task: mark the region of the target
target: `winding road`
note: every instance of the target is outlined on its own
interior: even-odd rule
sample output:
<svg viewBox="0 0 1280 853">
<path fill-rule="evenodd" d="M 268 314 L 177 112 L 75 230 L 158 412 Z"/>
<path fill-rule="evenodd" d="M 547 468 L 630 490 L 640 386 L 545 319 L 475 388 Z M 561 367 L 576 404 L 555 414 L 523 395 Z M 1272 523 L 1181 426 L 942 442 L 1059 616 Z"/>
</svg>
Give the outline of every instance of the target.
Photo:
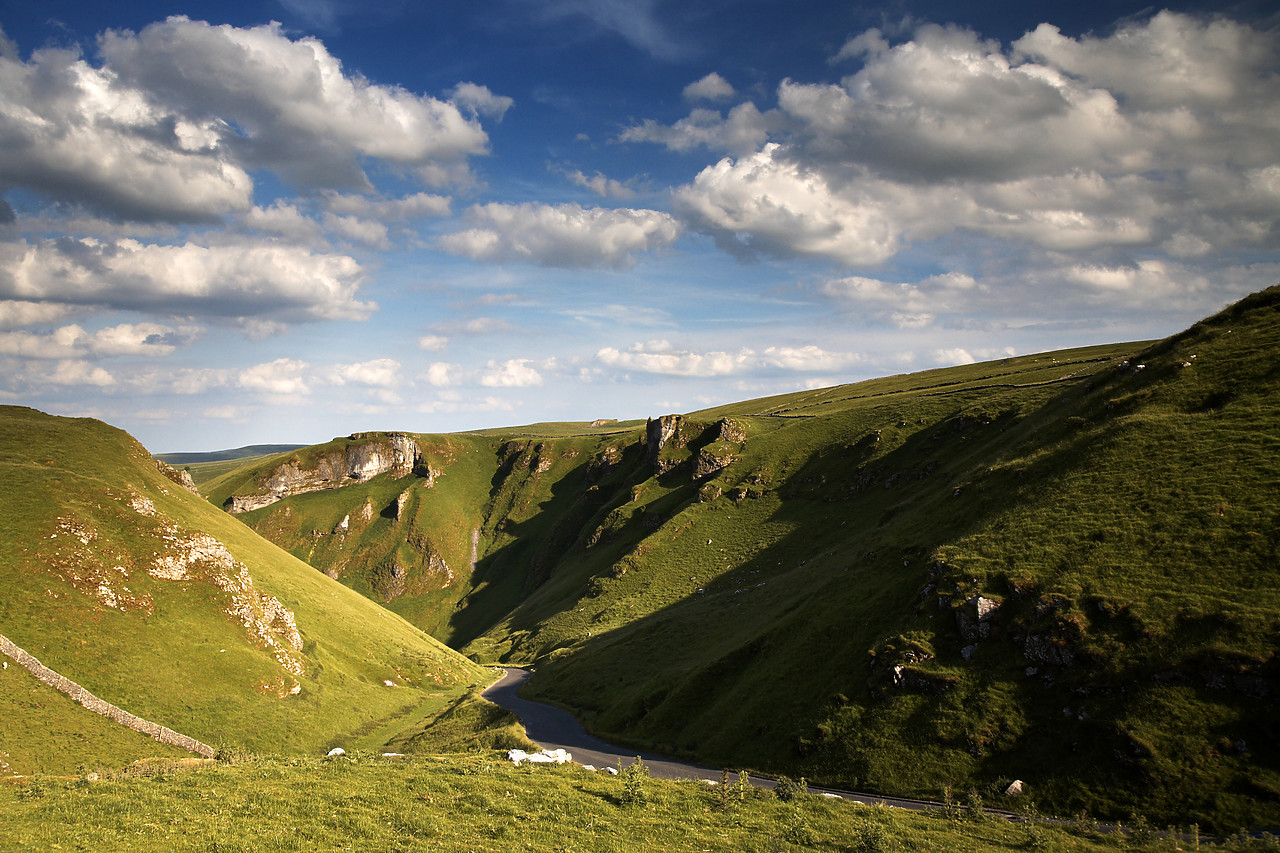
<svg viewBox="0 0 1280 853">
<path fill-rule="evenodd" d="M 518 691 L 531 674 L 529 670 L 520 668 L 506 668 L 502 678 L 483 692 L 483 698 L 516 714 L 524 725 L 528 738 L 546 749 L 563 749 L 571 753 L 576 763 L 593 765 L 598 768 L 630 764 L 638 754 L 654 777 L 669 779 L 700 779 L 719 782 L 722 770 L 676 760 L 653 754 L 610 744 L 587 733 L 572 714 L 560 708 L 521 697 Z M 876 804 L 918 810 L 941 808 L 941 804 L 929 801 L 889 797 L 810 786 L 810 793 L 854 801 L 869 805 Z M 775 780 L 751 775 L 750 782 L 756 786 L 771 789 L 776 785 Z"/>
</svg>

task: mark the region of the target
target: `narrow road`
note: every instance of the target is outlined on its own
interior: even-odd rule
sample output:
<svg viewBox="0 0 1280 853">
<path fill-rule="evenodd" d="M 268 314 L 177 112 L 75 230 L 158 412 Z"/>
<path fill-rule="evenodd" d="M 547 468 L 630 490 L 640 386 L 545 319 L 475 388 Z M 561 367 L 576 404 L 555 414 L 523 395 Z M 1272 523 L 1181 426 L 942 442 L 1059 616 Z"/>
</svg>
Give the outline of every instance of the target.
<svg viewBox="0 0 1280 853">
<path fill-rule="evenodd" d="M 666 779 L 701 779 L 720 782 L 722 770 L 667 758 L 646 752 L 610 744 L 587 733 L 571 713 L 551 705 L 526 699 L 518 695 L 519 689 L 530 676 L 529 669 L 507 668 L 504 677 L 483 692 L 483 698 L 516 714 L 524 725 L 528 738 L 546 749 L 563 749 L 571 753 L 575 763 L 592 765 L 598 768 L 630 764 L 638 754 L 653 776 Z M 870 805 L 880 803 L 888 806 L 918 810 L 940 808 L 942 804 L 928 801 L 889 797 L 810 786 L 811 793 L 850 800 Z M 775 781 L 766 777 L 751 776 L 750 781 L 756 786 L 771 789 L 775 787 Z"/>
</svg>

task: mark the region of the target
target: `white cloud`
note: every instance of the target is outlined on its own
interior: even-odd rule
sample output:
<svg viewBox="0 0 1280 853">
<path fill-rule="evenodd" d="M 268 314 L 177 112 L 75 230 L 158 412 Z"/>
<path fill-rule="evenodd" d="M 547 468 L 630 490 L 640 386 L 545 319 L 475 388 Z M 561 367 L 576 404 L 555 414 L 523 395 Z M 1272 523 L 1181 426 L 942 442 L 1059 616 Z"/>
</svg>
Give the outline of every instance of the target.
<svg viewBox="0 0 1280 853">
<path fill-rule="evenodd" d="M 756 150 L 766 142 L 772 132 L 783 129 L 782 117 L 774 112 L 762 113 L 749 101 L 732 108 L 726 117 L 716 110 L 701 108 L 693 109 L 689 116 L 669 126 L 648 120 L 623 130 L 618 139 L 623 142 L 650 142 L 660 144 L 674 151 L 688 151 L 699 147 L 746 156 Z"/>
<path fill-rule="evenodd" d="M 325 195 L 326 204 L 332 213 L 373 219 L 383 222 L 397 222 L 449 215 L 451 201 L 449 197 L 424 192 L 420 192 L 399 198 L 389 199 L 377 199 L 362 195 L 331 193 Z"/>
<path fill-rule="evenodd" d="M 581 170 L 564 171 L 564 173 L 572 183 L 590 190 L 601 197 L 630 198 L 635 195 L 635 191 L 625 184 L 614 179 L 608 178 L 598 171 L 593 176 L 587 176 Z"/>
<path fill-rule="evenodd" d="M 934 354 L 934 359 L 937 364 L 946 365 L 958 365 L 975 363 L 976 359 L 966 350 L 962 348 L 938 349 Z"/>
<path fill-rule="evenodd" d="M 185 313 L 232 317 L 264 316 L 289 321 L 367 318 L 377 305 L 355 299 L 363 279 L 363 270 L 351 256 L 315 253 L 297 246 L 246 240 L 215 246 L 146 244 L 130 239 L 110 241 L 65 238 L 34 243 L 0 243 L 0 297 L 88 305 L 103 305 L 118 309 Z"/>
<path fill-rule="evenodd" d="M 57 321 L 66 317 L 74 311 L 72 307 L 55 303 L 47 303 L 20 301 L 0 300 L 0 330 L 11 329 Z"/>
<path fill-rule="evenodd" d="M 218 142 L 216 121 L 189 120 L 157 105 L 146 93 L 128 85 L 108 70 L 93 68 L 72 51 L 47 49 L 34 52 L 30 63 L 0 57 L 0 185 L 27 188 L 67 200 L 86 203 L 125 218 L 193 220 L 209 219 L 250 207 L 252 182 L 247 172 L 228 158 Z"/>
<path fill-rule="evenodd" d="M 676 192 L 675 210 L 692 225 L 736 253 L 821 257 L 850 267 L 880 263 L 912 246 L 950 234 L 984 237 L 1051 252 L 1090 253 L 1146 248 L 1182 257 L 1211 257 L 1215 252 L 1273 247 L 1280 216 L 1280 85 L 1277 34 L 1220 18 L 1204 20 L 1168 11 L 1127 23 L 1108 36 L 1071 39 L 1047 23 L 1007 47 L 962 28 L 926 25 L 894 47 L 876 30 L 851 39 L 836 59 L 861 57 L 861 68 L 837 83 L 781 82 L 775 108 L 762 113 L 744 102 L 727 115 L 699 108 L 669 127 L 648 120 L 623 132 L 621 140 L 656 142 L 681 151 L 700 146 L 732 153 Z"/>
<path fill-rule="evenodd" d="M 718 72 L 711 72 L 699 80 L 689 84 L 683 89 L 683 95 L 686 100 L 721 100 L 733 97 L 736 93 L 733 87 Z"/>
<path fill-rule="evenodd" d="M 709 378 L 766 372 L 808 372 L 842 370 L 862 360 L 859 354 L 830 352 L 815 345 L 804 345 L 799 347 L 771 346 L 760 352 L 745 347 L 735 351 L 700 351 L 677 348 L 665 339 L 634 344 L 625 351 L 610 347 L 599 349 L 595 359 L 610 368 L 671 376 Z"/>
<path fill-rule="evenodd" d="M 473 113 L 492 117 L 500 121 L 508 110 L 514 105 L 514 101 L 511 97 L 495 95 L 485 86 L 467 82 L 457 84 L 450 94 L 451 99 L 454 103 Z"/>
<path fill-rule="evenodd" d="M 487 387 L 522 387 L 541 386 L 543 382 L 542 377 L 530 364 L 529 359 L 510 359 L 500 363 L 491 360 L 479 374 L 478 380 L 480 385 Z"/>
<path fill-rule="evenodd" d="M 742 255 L 757 252 L 823 256 L 848 264 L 878 263 L 892 257 L 901 246 L 901 229 L 896 227 L 883 200 L 841 194 L 822 173 L 783 159 L 775 142 L 753 156 L 735 162 L 728 157 L 700 172 L 692 185 L 679 189 L 675 196 L 675 208 L 698 229 L 712 234 L 725 249 Z"/>
<path fill-rule="evenodd" d="M 380 222 L 351 216 L 340 216 L 330 213 L 326 213 L 323 220 L 325 227 L 345 238 L 377 248 L 390 248 L 390 243 L 387 227 Z"/>
<path fill-rule="evenodd" d="M 146 27 L 139 32 L 108 31 L 99 38 L 99 50 L 109 68 L 125 83 L 146 93 L 147 98 L 186 118 L 231 149 L 241 162 L 272 168 L 296 182 L 309 186 L 362 187 L 369 185 L 357 158 L 371 157 L 410 167 L 427 167 L 487 151 L 487 136 L 475 120 L 464 116 L 454 104 L 392 86 L 377 85 L 356 74 L 348 74 L 317 38 L 288 39 L 276 23 L 250 28 L 214 25 L 177 16 Z"/>
<path fill-rule="evenodd" d="M 668 340 L 655 340 L 644 343 L 638 343 L 624 351 L 609 347 L 600 349 L 596 354 L 596 359 L 608 367 L 674 376 L 691 377 L 713 377 L 730 375 L 741 371 L 753 362 L 755 354 L 751 349 L 744 348 L 735 353 L 723 351 L 700 352 L 675 348 Z"/>
<path fill-rule="evenodd" d="M 90 333 L 78 325 L 63 326 L 47 334 L 24 331 L 0 332 L 0 354 L 39 359 L 70 359 L 97 356 L 169 356 L 179 347 L 186 346 L 204 331 L 197 327 L 174 328 L 153 323 L 120 324 Z"/>
<path fill-rule="evenodd" d="M 557 205 L 492 203 L 471 208 L 469 218 L 479 227 L 443 236 L 439 244 L 445 251 L 487 261 L 522 261 L 557 267 L 621 267 L 633 262 L 633 253 L 661 248 L 675 241 L 681 231 L 672 216 L 656 210 L 587 208 L 574 204 Z"/>
<path fill-rule="evenodd" d="M 440 352 L 446 349 L 449 342 L 449 338 L 445 336 L 434 334 L 427 334 L 419 338 L 418 343 L 418 348 L 424 351 L 431 352 Z"/>
<path fill-rule="evenodd" d="M 237 378 L 237 383 L 241 388 L 273 397 L 294 397 L 310 394 L 310 389 L 303 374 L 311 367 L 305 362 L 288 358 L 279 358 L 273 361 L 257 365 L 240 371 Z"/>
<path fill-rule="evenodd" d="M 430 365 L 424 378 L 430 385 L 438 387 L 446 387 L 457 384 L 457 376 L 460 370 L 459 365 L 442 362 L 435 362 Z"/>
<path fill-rule="evenodd" d="M 115 377 L 105 369 L 82 360 L 66 360 L 57 362 L 54 370 L 40 377 L 41 382 L 64 386 L 92 386 L 103 388 L 114 386 L 116 382 Z"/>
<path fill-rule="evenodd" d="M 339 386 L 354 384 L 386 388 L 399 385 L 401 364 L 393 359 L 381 358 L 359 363 L 333 365 L 328 372 L 328 378 L 331 383 Z"/>
<path fill-rule="evenodd" d="M 269 207 L 254 207 L 244 214 L 241 221 L 246 228 L 262 232 L 279 235 L 297 244 L 306 244 L 319 240 L 320 228 L 315 220 L 305 215 L 293 204 L 278 199 Z"/>
</svg>

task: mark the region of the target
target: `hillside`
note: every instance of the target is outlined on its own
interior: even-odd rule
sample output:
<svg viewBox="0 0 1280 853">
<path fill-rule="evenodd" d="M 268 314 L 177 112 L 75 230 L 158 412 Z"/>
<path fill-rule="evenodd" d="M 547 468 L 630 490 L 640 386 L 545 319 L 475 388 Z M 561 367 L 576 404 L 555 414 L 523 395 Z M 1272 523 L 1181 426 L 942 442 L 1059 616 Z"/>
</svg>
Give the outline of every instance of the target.
<svg viewBox="0 0 1280 853">
<path fill-rule="evenodd" d="M 936 796 L 944 784 L 993 790 L 1021 778 L 1042 806 L 1121 819 L 1136 809 L 1159 821 L 1194 820 L 1221 828 L 1280 823 L 1280 735 L 1274 722 L 1280 589 L 1276 558 L 1280 524 L 1280 289 L 1272 287 L 1166 341 L 1071 350 L 894 377 L 753 401 L 638 424 L 548 425 L 470 435 L 402 437 L 416 448 L 414 466 L 360 480 L 338 470 L 362 446 L 390 442 L 389 433 L 357 436 L 291 454 L 292 482 L 312 470 L 311 491 L 277 500 L 265 493 L 284 476 L 278 459 L 222 477 L 210 497 L 272 500 L 240 516 L 262 534 L 479 660 L 538 664 L 531 690 L 574 709 L 599 734 L 716 764 L 742 765 L 888 793 Z"/>
<path fill-rule="evenodd" d="M 160 471 L 144 449 L 126 434 L 94 420 L 58 418 L 18 407 L 0 407 L 0 538 L 6 545 L 0 553 L 0 634 L 93 694 L 134 714 L 210 744 L 276 752 L 316 751 L 442 704 L 484 675 L 480 669 L 388 612 L 301 563 L 179 485 Z M 169 755 L 174 750 L 112 725 L 43 685 L 7 658 L 3 678 L 5 773 L 60 772 L 100 762 L 116 765 L 139 755 Z"/>
</svg>

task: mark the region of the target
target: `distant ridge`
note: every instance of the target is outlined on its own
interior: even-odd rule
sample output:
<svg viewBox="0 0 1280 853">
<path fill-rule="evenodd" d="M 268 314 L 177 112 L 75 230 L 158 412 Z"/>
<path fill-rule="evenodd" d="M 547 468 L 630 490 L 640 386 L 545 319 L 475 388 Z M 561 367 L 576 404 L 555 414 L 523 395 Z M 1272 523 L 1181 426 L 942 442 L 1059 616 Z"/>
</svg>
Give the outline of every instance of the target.
<svg viewBox="0 0 1280 853">
<path fill-rule="evenodd" d="M 186 452 L 155 454 L 153 458 L 163 461 L 171 465 L 182 465 L 233 460 L 293 451 L 306 446 L 297 444 L 265 444 L 246 446 L 234 449 L 206 452 Z"/>
</svg>

